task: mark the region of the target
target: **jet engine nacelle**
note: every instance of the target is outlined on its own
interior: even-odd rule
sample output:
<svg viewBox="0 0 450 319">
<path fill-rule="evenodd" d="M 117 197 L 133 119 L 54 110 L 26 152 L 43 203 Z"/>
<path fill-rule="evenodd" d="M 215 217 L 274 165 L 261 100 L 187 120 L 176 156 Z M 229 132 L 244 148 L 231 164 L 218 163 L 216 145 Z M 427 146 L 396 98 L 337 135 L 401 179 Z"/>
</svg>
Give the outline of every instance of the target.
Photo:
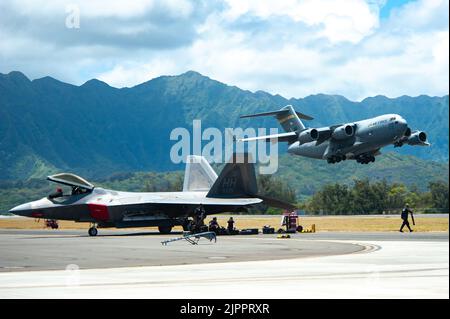
<svg viewBox="0 0 450 319">
<path fill-rule="evenodd" d="M 351 137 L 355 134 L 355 130 L 354 125 L 350 124 L 347 124 L 340 126 L 335 129 L 332 134 L 332 138 L 339 140 L 345 139 Z"/>
<path fill-rule="evenodd" d="M 410 145 L 428 145 L 427 140 L 427 136 L 425 132 L 421 131 L 416 131 L 410 135 L 406 142 Z"/>
<path fill-rule="evenodd" d="M 410 137 L 412 133 L 411 129 L 408 127 L 407 128 L 404 134 L 405 137 Z"/>
<path fill-rule="evenodd" d="M 300 133 L 298 137 L 298 142 L 299 140 L 300 144 L 308 143 L 317 140 L 319 136 L 319 133 L 317 129 L 314 128 L 312 129 L 305 130 Z"/>
</svg>

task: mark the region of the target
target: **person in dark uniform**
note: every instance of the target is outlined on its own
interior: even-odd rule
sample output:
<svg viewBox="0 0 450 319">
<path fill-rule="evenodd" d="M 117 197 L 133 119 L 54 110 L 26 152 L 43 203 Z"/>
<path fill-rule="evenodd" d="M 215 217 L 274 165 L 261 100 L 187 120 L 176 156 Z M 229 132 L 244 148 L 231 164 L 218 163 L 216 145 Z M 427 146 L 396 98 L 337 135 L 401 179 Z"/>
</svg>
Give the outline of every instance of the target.
<svg viewBox="0 0 450 319">
<path fill-rule="evenodd" d="M 209 231 L 212 231 L 217 233 L 220 227 L 217 220 L 217 217 L 213 217 L 213 218 L 209 223 Z"/>
<path fill-rule="evenodd" d="M 406 226 L 409 230 L 410 232 L 414 232 L 413 231 L 410 226 L 408 218 L 410 213 L 413 221 L 413 225 L 415 225 L 414 219 L 413 212 L 409 207 L 409 204 L 405 204 L 405 206 L 402 211 L 401 216 L 403 222 L 400 229 L 400 232 L 403 232 L 403 228 Z"/>
<path fill-rule="evenodd" d="M 235 224 L 233 217 L 230 217 L 228 221 L 227 222 L 227 229 L 230 234 L 234 231 L 234 222 Z"/>
<path fill-rule="evenodd" d="M 194 214 L 194 222 L 193 229 L 194 227 L 194 232 L 200 232 L 205 225 L 204 224 L 204 220 L 206 216 L 206 213 L 204 209 L 202 204 L 201 204 L 195 209 Z"/>
</svg>

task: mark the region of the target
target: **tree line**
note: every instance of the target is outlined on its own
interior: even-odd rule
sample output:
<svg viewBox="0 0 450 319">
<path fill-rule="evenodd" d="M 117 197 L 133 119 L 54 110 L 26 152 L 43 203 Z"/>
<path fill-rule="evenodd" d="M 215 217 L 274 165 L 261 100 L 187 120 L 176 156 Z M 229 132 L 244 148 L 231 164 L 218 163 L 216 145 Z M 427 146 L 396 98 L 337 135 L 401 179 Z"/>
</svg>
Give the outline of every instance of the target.
<svg viewBox="0 0 450 319">
<path fill-rule="evenodd" d="M 449 187 L 448 182 L 436 181 L 428 183 L 426 191 L 421 190 L 416 186 L 409 186 L 399 183 L 389 183 L 385 180 L 373 182 L 368 179 L 355 180 L 350 185 L 337 183 L 325 185 L 311 196 L 299 202 L 297 197 L 296 190 L 282 178 L 269 175 L 259 175 L 257 179 L 259 194 L 290 203 L 297 203 L 298 208 L 309 214 L 329 214 L 340 215 L 363 214 L 377 214 L 398 212 L 407 202 L 415 211 L 430 212 L 449 212 Z M 128 173 L 118 174 L 95 182 L 96 185 L 110 189 L 129 191 L 145 191 L 149 192 L 168 191 L 181 191 L 183 184 L 183 172 L 157 173 L 150 173 Z M 54 190 L 55 185 L 40 179 L 23 182 L 16 182 L 0 183 L 0 213 L 4 213 L 9 209 L 27 200 L 39 199 Z M 248 211 L 252 214 L 280 214 L 282 210 L 269 207 L 263 204 Z"/>
<path fill-rule="evenodd" d="M 426 191 L 420 191 L 418 187 L 414 185 L 408 188 L 406 185 L 399 183 L 389 183 L 385 180 L 370 183 L 369 179 L 363 179 L 361 180 L 354 180 L 353 185 L 340 184 L 338 183 L 326 185 L 307 200 L 299 204 L 300 208 L 311 214 L 329 214 L 340 215 L 363 214 L 379 214 L 397 212 L 407 203 L 415 210 L 427 212 L 449 212 L 449 184 L 441 181 L 430 182 Z"/>
</svg>

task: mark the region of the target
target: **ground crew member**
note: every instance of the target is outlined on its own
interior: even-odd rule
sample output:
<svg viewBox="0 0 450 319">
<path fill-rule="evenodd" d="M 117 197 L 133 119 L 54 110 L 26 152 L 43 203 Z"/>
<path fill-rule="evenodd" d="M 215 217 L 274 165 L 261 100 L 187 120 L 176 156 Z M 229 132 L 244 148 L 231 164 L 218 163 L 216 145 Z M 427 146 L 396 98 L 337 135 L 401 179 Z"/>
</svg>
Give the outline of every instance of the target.
<svg viewBox="0 0 450 319">
<path fill-rule="evenodd" d="M 228 221 L 227 222 L 227 229 L 230 234 L 234 231 L 234 222 L 233 217 L 230 217 Z"/>
<path fill-rule="evenodd" d="M 403 222 L 400 229 L 400 232 L 403 232 L 403 229 L 405 225 L 409 230 L 410 232 L 414 232 L 413 231 L 410 226 L 408 218 L 410 213 L 413 223 L 414 226 L 415 224 L 414 218 L 413 214 L 413 211 L 409 209 L 409 204 L 406 203 L 405 206 L 402 211 L 401 216 Z"/>
<path fill-rule="evenodd" d="M 194 232 L 199 232 L 204 225 L 204 220 L 206 216 L 206 213 L 204 209 L 202 204 L 201 204 L 195 209 L 194 220 Z"/>
<path fill-rule="evenodd" d="M 213 217 L 213 218 L 209 223 L 209 231 L 211 231 L 215 232 L 219 229 L 219 225 L 217 219 L 217 217 Z"/>
</svg>

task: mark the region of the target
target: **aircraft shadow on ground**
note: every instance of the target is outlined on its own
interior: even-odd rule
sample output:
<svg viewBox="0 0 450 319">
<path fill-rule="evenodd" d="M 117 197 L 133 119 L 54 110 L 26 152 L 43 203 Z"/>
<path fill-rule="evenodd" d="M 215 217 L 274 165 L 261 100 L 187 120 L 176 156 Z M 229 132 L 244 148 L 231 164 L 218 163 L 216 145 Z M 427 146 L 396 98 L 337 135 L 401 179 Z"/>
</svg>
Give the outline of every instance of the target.
<svg viewBox="0 0 450 319">
<path fill-rule="evenodd" d="M 173 232 L 169 234 L 162 234 L 158 232 L 140 232 L 138 233 L 130 233 L 110 234 L 100 234 L 96 236 L 99 237 L 120 237 L 139 236 L 172 236 L 183 235 L 183 232 Z M 84 236 L 79 236 L 82 237 L 86 237 Z"/>
<path fill-rule="evenodd" d="M 158 232 L 147 232 L 131 233 L 109 234 L 101 234 L 99 231 L 99 234 L 92 238 L 105 237 L 122 237 L 145 236 L 181 236 L 184 234 L 181 232 L 173 232 L 169 234 L 161 234 Z M 72 235 L 68 234 L 66 235 L 54 235 L 42 236 L 24 237 L 20 239 L 49 239 L 53 238 L 57 239 L 66 238 L 75 238 L 92 237 L 87 234 Z"/>
</svg>

